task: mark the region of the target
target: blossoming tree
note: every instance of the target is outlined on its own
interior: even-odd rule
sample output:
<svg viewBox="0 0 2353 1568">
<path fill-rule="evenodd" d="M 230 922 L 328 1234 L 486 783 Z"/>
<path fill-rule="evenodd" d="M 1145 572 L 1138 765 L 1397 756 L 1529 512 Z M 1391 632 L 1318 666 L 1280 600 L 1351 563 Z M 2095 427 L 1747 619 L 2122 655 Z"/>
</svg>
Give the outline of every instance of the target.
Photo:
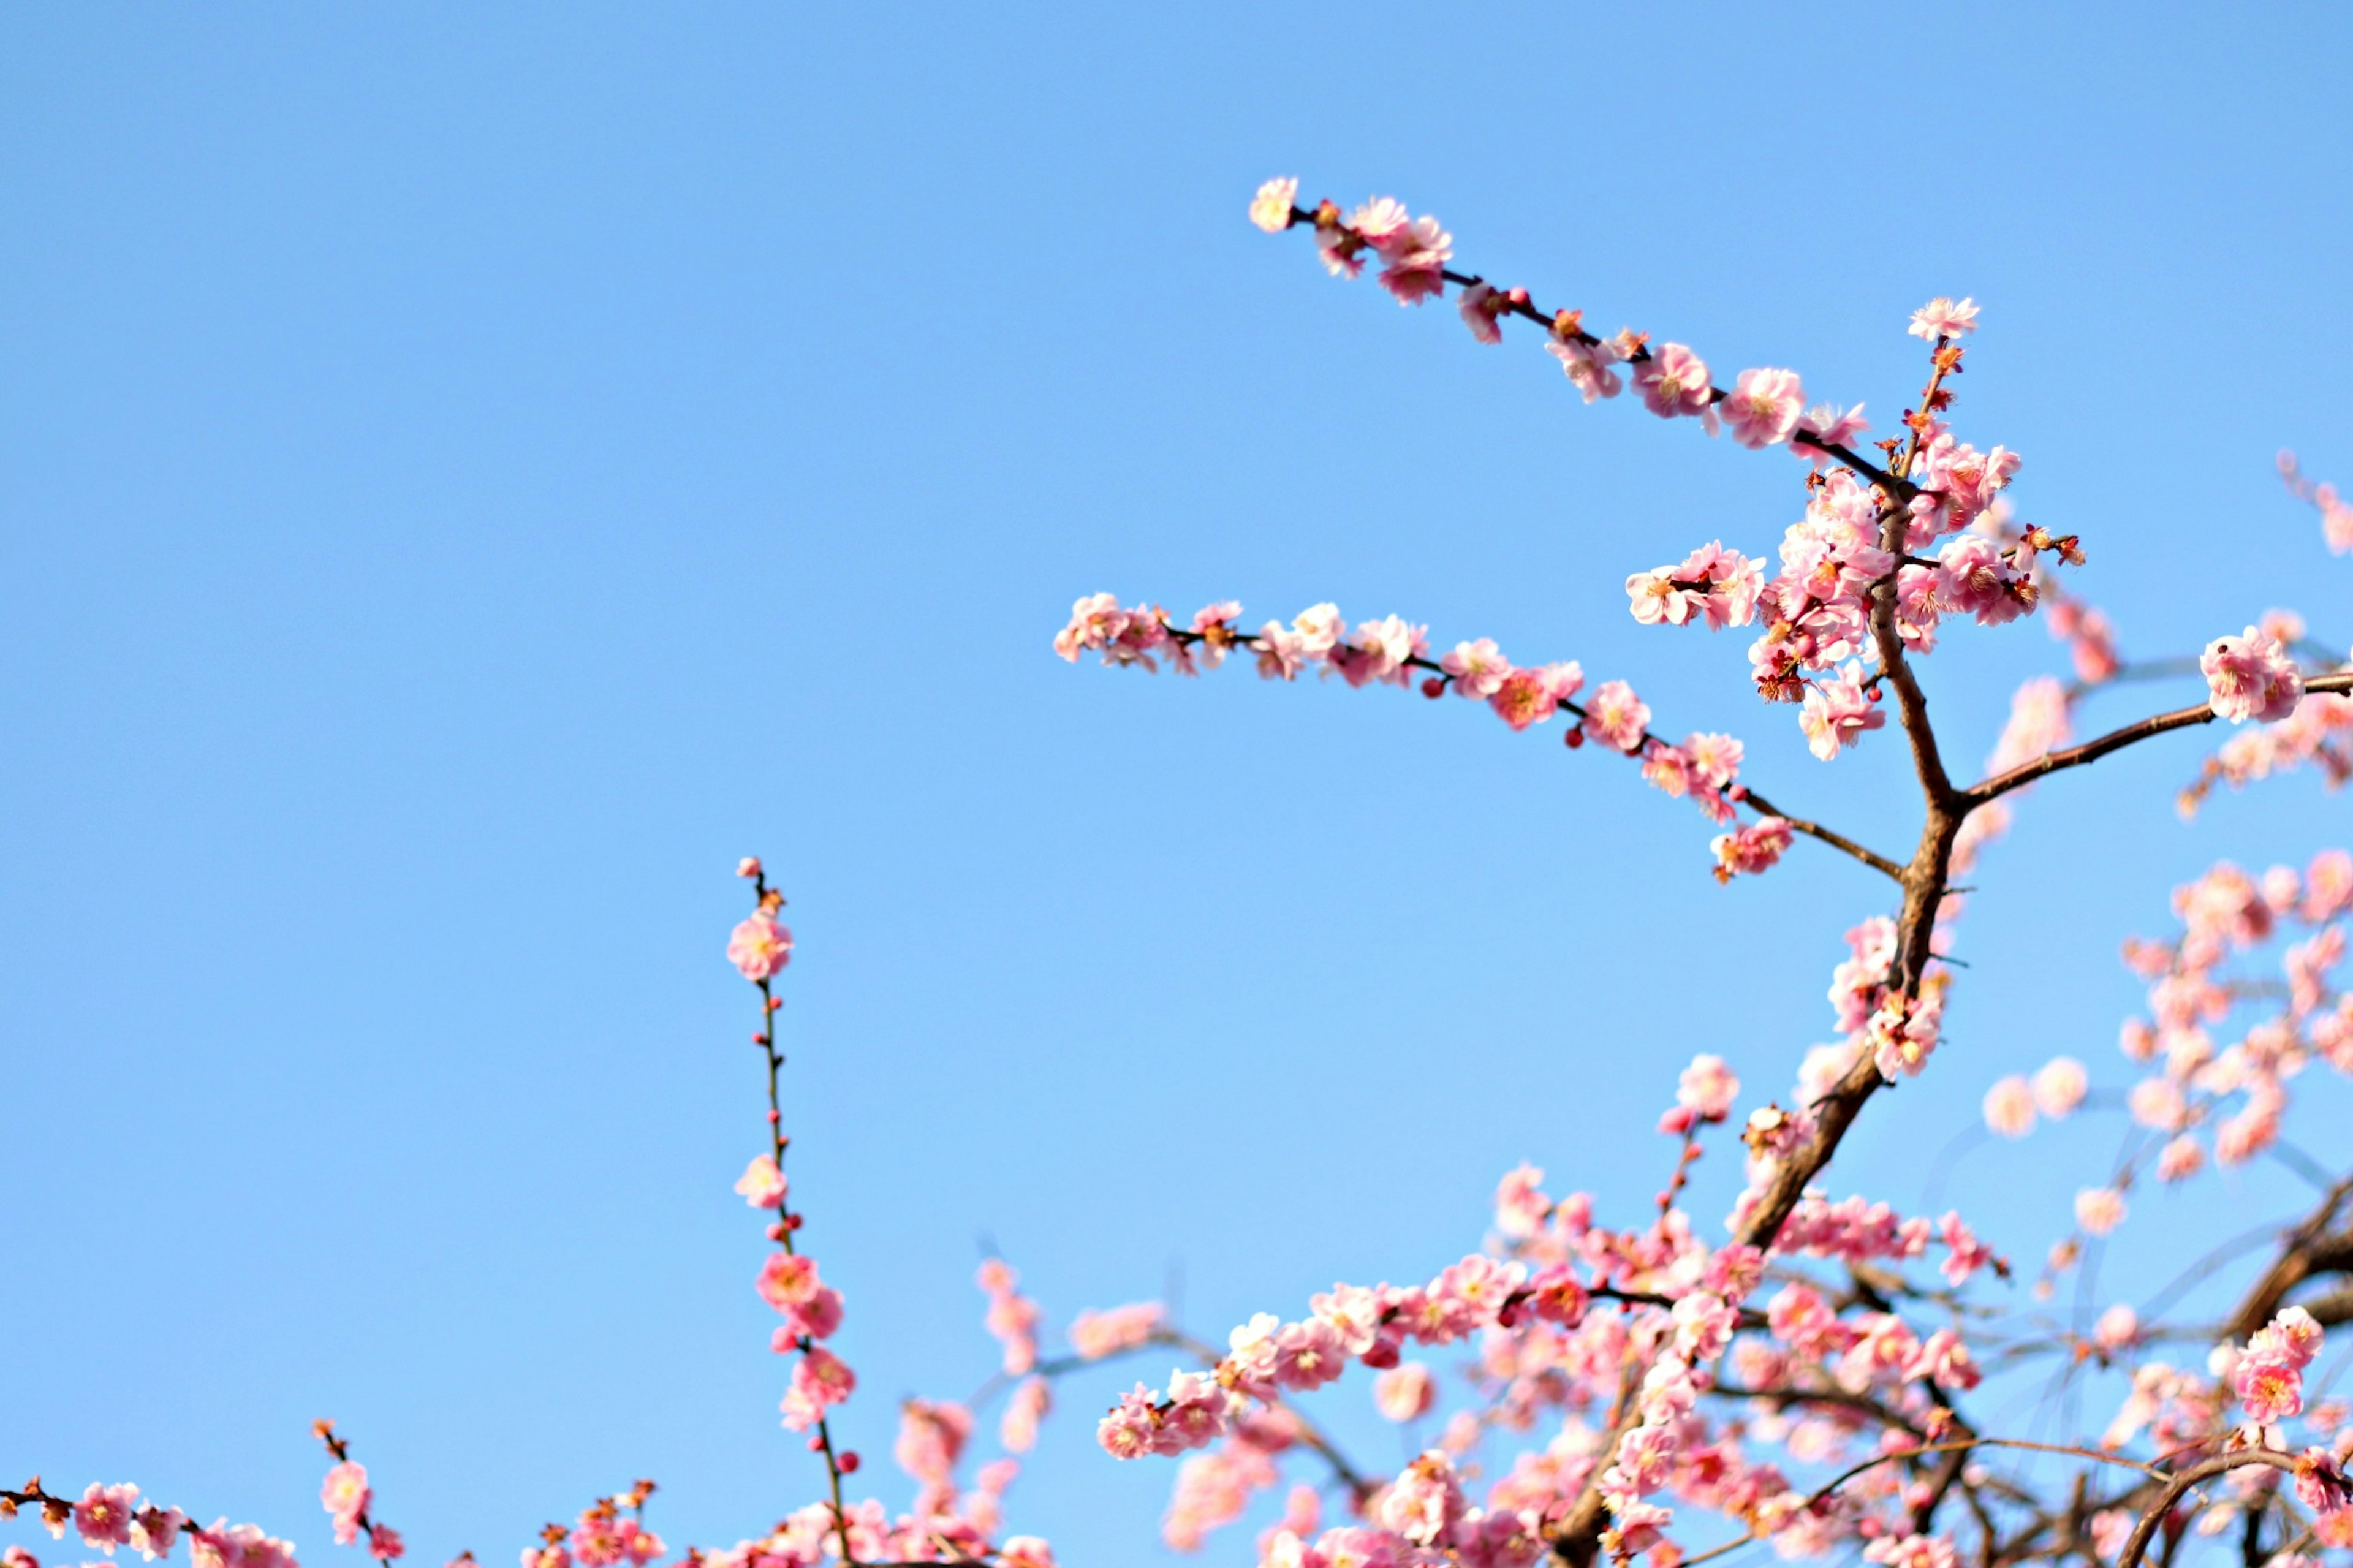
<svg viewBox="0 0 2353 1568">
<path fill-rule="evenodd" d="M 2019 456 L 1960 440 L 1948 417 L 1978 312 L 1971 300 L 1935 299 L 1909 324 L 1926 348 L 1926 385 L 1886 437 L 1872 441 L 1863 408 L 1809 404 L 1797 372 L 1744 368 L 1725 386 L 1694 348 L 1627 329 L 1609 336 L 1455 265 L 1450 235 L 1391 200 L 1301 207 L 1293 180 L 1261 187 L 1249 216 L 1270 234 L 1304 228 L 1332 275 L 1376 279 L 1408 306 L 1449 296 L 1482 343 L 1534 335 L 1588 405 L 1633 392 L 1648 413 L 1796 458 L 1803 507 L 1768 563 L 1716 541 L 1625 579 L 1630 612 L 1643 626 L 1750 629 L 1749 677 L 1765 704 L 1789 704 L 1816 758 L 1901 742 L 1919 796 L 1919 838 L 1897 854 L 1782 808 L 1743 775 L 1744 745 L 1725 733 L 1667 740 L 1627 679 L 1589 682 L 1575 660 L 1518 664 L 1485 637 L 1440 647 L 1401 616 L 1349 624 L 1331 603 L 1247 630 L 1237 603 L 1210 604 L 1185 622 L 1103 593 L 1081 599 L 1053 645 L 1064 658 L 1196 676 L 1244 655 L 1271 680 L 1317 675 L 1482 702 L 1516 732 L 1557 724 L 1567 746 L 1614 754 L 1708 818 L 1715 878 L 1765 874 L 1805 839 L 1886 877 L 1890 909 L 1853 928 L 1829 989 L 1841 1042 L 1803 1053 L 1787 1096 L 1757 1104 L 1712 1053 L 1683 1068 L 1658 1127 L 1673 1150 L 1654 1210 L 1613 1216 L 1525 1165 L 1502 1176 L 1487 1241 L 1415 1283 L 1338 1283 L 1293 1312 L 1261 1312 L 1213 1345 L 1187 1335 L 1154 1302 L 1079 1315 L 1050 1356 L 1039 1310 L 1002 1259 L 978 1274 L 1002 1368 L 977 1399 L 905 1402 L 893 1453 L 913 1492 L 902 1510 L 865 1493 L 863 1460 L 835 1428 L 859 1378 L 832 1348 L 846 1300 L 798 1239 L 806 1220 L 788 1180 L 777 984 L 793 952 L 780 894 L 757 859 L 738 868 L 754 899 L 726 954 L 755 991 L 768 1130 L 736 1186 L 768 1242 L 753 1279 L 787 1368 L 781 1418 L 810 1451 L 811 1500 L 757 1537 L 679 1560 L 716 1568 L 942 1563 L 1055 1568 L 1046 1539 L 1005 1529 L 1006 1495 L 1068 1374 L 1136 1355 L 1183 1363 L 1158 1385 L 1135 1384 L 1095 1426 L 1112 1458 L 1181 1456 L 1163 1538 L 1187 1551 L 1288 1481 L 1280 1521 L 1257 1541 L 1264 1568 L 1526 1568 L 1545 1558 L 1680 1568 L 1746 1549 L 1911 1568 L 2068 1562 L 2133 1568 L 2214 1544 L 2253 1568 L 2306 1568 L 2353 1547 L 2353 1405 L 2326 1396 L 2328 1332 L 2353 1321 L 2353 1176 L 2315 1172 L 2321 1201 L 2274 1236 L 2221 1321 L 2179 1324 L 2117 1307 L 2081 1334 L 2034 1321 L 1998 1283 L 2011 1273 L 1958 1212 L 1909 1215 L 1826 1184 L 1841 1140 L 1883 1087 L 1936 1071 L 1958 888 L 2028 787 L 2179 729 L 2234 726 L 2181 793 L 2189 812 L 2214 788 L 2308 766 L 2337 785 L 2353 773 L 2353 664 L 2281 610 L 2178 659 L 2125 660 L 2108 618 L 2067 585 L 2082 542 L 2021 521 L 2008 500 Z M 2303 868 L 2218 866 L 2176 892 L 2177 934 L 2125 944 L 2149 1007 L 2121 1028 L 2136 1137 L 2040 1270 L 2044 1289 L 2126 1222 L 2136 1184 L 2182 1183 L 2281 1150 L 2295 1077 L 2316 1063 L 2353 1075 L 2353 994 L 2336 984 L 2353 904 L 2353 855 L 2324 847 Z M 1957 783 L 1918 670 L 1953 624 L 1998 626 L 2040 616 L 2067 648 L 2073 676 L 2027 681 L 1981 778 Z M 53 1493 L 36 1477 L 0 1502 L 93 1551 L 169 1558 L 184 1536 L 199 1568 L 293 1568 L 293 1548 L 253 1524 L 200 1524 L 124 1483 Z M 1971 1406 L 1989 1371 L 2118 1369 L 2127 1392 L 2097 1428 L 2031 1440 Z M 639 1568 L 673 1555 L 645 1521 L 655 1484 L 643 1479 L 543 1530 L 522 1568 Z M 1300 1397 L 1366 1372 L 1375 1407 L 1400 1425 L 1443 1417 L 1438 1440 L 1394 1476 L 1353 1462 Z M 333 1540 L 388 1563 L 406 1552 L 344 1436 L 320 1422 Z M 2091 1089 L 2085 1068 L 2063 1057 L 1984 1096 L 1985 1124 L 2006 1138 L 2073 1115 Z M 2094 689 L 2162 676 L 2203 677 L 2207 699 L 2079 741 L 2075 712 Z M 1720 1223 L 1684 1206 L 1694 1162 L 1736 1136 L 1746 1183 Z M 2318 510 L 2327 548 L 2353 553 L 2353 509 L 2282 457 L 2288 489 Z M 965 1472 L 982 1405 L 997 1409 L 996 1458 Z M 1449 1381 L 1432 1361 L 1450 1345 L 1463 1373 Z M 5 1568 L 40 1568 L 20 1543 Z"/>
</svg>

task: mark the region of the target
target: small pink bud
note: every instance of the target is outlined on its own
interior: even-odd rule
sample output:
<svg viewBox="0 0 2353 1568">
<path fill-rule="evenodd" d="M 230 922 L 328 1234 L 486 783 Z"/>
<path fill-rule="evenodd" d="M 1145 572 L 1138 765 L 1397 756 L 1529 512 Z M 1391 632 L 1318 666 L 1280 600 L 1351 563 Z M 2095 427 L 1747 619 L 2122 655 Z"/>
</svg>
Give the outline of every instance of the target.
<svg viewBox="0 0 2353 1568">
<path fill-rule="evenodd" d="M 1420 687 L 1421 693 L 1427 698 L 1434 700 L 1441 696 L 1444 689 L 1444 682 L 1439 678 L 1431 677 L 1424 679 Z"/>
<path fill-rule="evenodd" d="M 773 1222 L 765 1227 L 766 1239 L 781 1242 L 786 1233 L 782 1222 Z"/>
<path fill-rule="evenodd" d="M 755 857 L 746 857 L 740 860 L 736 872 L 737 877 L 754 880 L 763 875 L 763 868 L 761 860 Z"/>
<path fill-rule="evenodd" d="M 1564 738 L 1564 744 L 1570 749 L 1579 749 L 1585 742 L 1585 736 L 1582 729 L 1573 727 L 1567 731 Z"/>
<path fill-rule="evenodd" d="M 860 1468 L 861 1462 L 860 1455 L 854 1450 L 844 1449 L 839 1456 L 839 1467 L 843 1474 L 853 1474 Z"/>
<path fill-rule="evenodd" d="M 807 1449 L 812 1453 L 822 1452 L 825 1447 L 825 1437 L 820 1434 L 812 1434 L 807 1441 Z"/>
</svg>

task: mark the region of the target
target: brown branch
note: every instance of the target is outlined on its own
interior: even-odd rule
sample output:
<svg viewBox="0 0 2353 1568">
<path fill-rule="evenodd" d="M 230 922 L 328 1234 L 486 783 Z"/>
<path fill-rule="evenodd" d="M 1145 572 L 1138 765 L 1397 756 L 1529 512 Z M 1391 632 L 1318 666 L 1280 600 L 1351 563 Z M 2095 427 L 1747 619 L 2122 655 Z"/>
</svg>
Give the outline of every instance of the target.
<svg viewBox="0 0 2353 1568">
<path fill-rule="evenodd" d="M 2353 1199 L 2353 1177 L 2348 1177 L 2330 1188 L 2312 1212 L 2282 1237 L 2278 1258 L 2253 1284 L 2218 1331 L 2218 1338 L 2232 1342 L 2242 1342 L 2271 1319 L 2292 1290 L 2310 1278 L 2353 1271 L 2353 1232 L 2338 1227 L 2348 1201 Z"/>
<path fill-rule="evenodd" d="M 2137 1568 L 2154 1533 L 2183 1495 L 2200 1482 L 2249 1465 L 2264 1465 L 2294 1475 L 2296 1462 L 2291 1456 L 2263 1448 L 2249 1448 L 2218 1456 L 2194 1465 L 2170 1477 L 2156 1502 L 2143 1512 L 2117 1561 L 2116 1568 Z"/>
<path fill-rule="evenodd" d="M 2089 764 L 2118 750 L 2170 731 L 2209 723 L 2217 717 L 2210 705 L 2203 704 L 2148 717 L 2076 746 L 2056 752 L 1983 781 L 1961 794 L 1968 807 L 1973 808 L 2063 769 Z M 2353 692 L 2353 671 L 2315 677 L 2304 683 L 2306 695 Z"/>
</svg>

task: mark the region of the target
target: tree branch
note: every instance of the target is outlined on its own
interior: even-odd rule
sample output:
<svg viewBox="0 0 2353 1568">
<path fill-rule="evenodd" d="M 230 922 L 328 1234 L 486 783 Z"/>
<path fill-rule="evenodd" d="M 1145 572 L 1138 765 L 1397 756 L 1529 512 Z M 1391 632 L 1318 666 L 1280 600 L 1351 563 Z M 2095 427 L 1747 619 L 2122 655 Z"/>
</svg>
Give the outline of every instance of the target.
<svg viewBox="0 0 2353 1568">
<path fill-rule="evenodd" d="M 2148 717 L 2073 747 L 2056 752 L 1983 781 L 1961 794 L 1968 807 L 1972 809 L 2055 772 L 2093 763 L 2116 751 L 2173 730 L 2210 723 L 2217 717 L 2211 707 L 2203 704 Z M 2353 672 L 2340 672 L 2310 679 L 2305 685 L 2306 695 L 2353 692 Z"/>
</svg>

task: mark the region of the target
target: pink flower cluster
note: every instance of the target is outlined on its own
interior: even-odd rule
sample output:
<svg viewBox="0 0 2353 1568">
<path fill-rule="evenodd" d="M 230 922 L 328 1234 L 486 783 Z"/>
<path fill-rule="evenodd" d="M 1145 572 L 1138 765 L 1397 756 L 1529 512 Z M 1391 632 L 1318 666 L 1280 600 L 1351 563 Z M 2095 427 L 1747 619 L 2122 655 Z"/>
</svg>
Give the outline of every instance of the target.
<svg viewBox="0 0 2353 1568">
<path fill-rule="evenodd" d="M 2229 1377 L 2249 1424 L 2259 1428 L 2272 1426 L 2300 1415 L 2304 1411 L 2303 1376 L 2323 1343 L 2323 1329 L 2304 1308 L 2292 1305 L 2279 1312 L 2270 1323 L 2252 1335 L 2245 1350 L 2236 1357 Z"/>
<path fill-rule="evenodd" d="M 149 1561 L 168 1557 L 184 1529 L 195 1539 L 205 1533 L 195 1529 L 181 1510 L 140 1504 L 140 1488 L 128 1483 L 111 1486 L 92 1482 L 70 1510 L 71 1525 L 83 1543 L 111 1557 L 118 1545 L 130 1545 Z M 271 1542 L 271 1547 L 283 1549 L 282 1568 L 294 1568 L 291 1547 L 283 1542 Z M 52 1535 L 62 1537 L 65 1522 L 53 1518 L 47 1521 Z M 265 1561 L 259 1568 L 281 1568 L 277 1562 Z M 226 1534 L 215 1533 L 216 1542 L 229 1540 Z M 226 1521 L 216 1524 L 215 1532 L 222 1532 Z"/>
<path fill-rule="evenodd" d="M 764 910 L 746 918 L 731 931 L 726 955 L 746 979 L 755 983 L 770 979 L 788 964 L 793 943 L 790 931 L 774 919 L 770 912 Z"/>
<path fill-rule="evenodd" d="M 1370 1511 L 1372 1523 L 1335 1527 L 1307 1541 L 1305 1531 L 1287 1523 L 1262 1544 L 1261 1568 L 1529 1568 L 1546 1550 L 1536 1510 L 1476 1507 L 1469 1503 L 1450 1454 L 1434 1448 L 1417 1458 L 1384 1489 Z"/>
<path fill-rule="evenodd" d="M 230 1525 L 222 1518 L 208 1528 L 196 1527 L 180 1509 L 142 1504 L 137 1485 L 91 1483 L 78 1501 L 43 1506 L 43 1521 L 54 1537 L 61 1539 L 69 1524 L 84 1545 L 111 1557 L 117 1546 L 130 1546 L 150 1561 L 168 1559 L 182 1534 L 186 1533 L 195 1568 L 298 1568 L 292 1543 L 271 1537 L 253 1524 Z M 24 1548 L 12 1546 L 5 1552 L 5 1568 L 41 1568 L 37 1558 Z"/>
<path fill-rule="evenodd" d="M 844 1304 L 839 1291 L 822 1282 L 816 1261 L 807 1255 L 780 1249 L 766 1256 L 754 1284 L 762 1299 L 786 1320 L 772 1335 L 772 1347 L 780 1353 L 799 1352 L 781 1407 L 786 1427 L 805 1431 L 821 1421 L 827 1409 L 848 1399 L 856 1388 L 856 1375 L 843 1361 L 817 1342 L 831 1336 L 841 1326 Z"/>
<path fill-rule="evenodd" d="M 989 1301 L 984 1324 L 1003 1348 L 1002 1369 L 1007 1375 L 1022 1376 L 1034 1370 L 1038 1358 L 1037 1326 L 1041 1313 L 1035 1300 L 1018 1293 L 1018 1273 L 1000 1258 L 989 1258 L 979 1268 L 975 1280 Z"/>
<path fill-rule="evenodd" d="M 605 1499 L 580 1513 L 565 1542 L 572 1561 L 583 1568 L 615 1568 L 623 1563 L 640 1568 L 664 1554 L 666 1548 L 659 1536 L 644 1529 L 639 1520 L 622 1516 L 615 1500 Z M 522 1568 L 535 1568 L 527 1552 Z"/>
<path fill-rule="evenodd" d="M 2030 1079 L 2021 1074 L 2002 1078 L 1988 1091 L 1982 1106 L 1987 1127 L 2000 1136 L 2014 1139 L 2025 1136 L 2034 1125 L 2038 1112 L 2054 1121 L 2066 1119 L 2081 1105 L 2088 1091 L 2088 1075 L 2082 1063 L 2063 1056 L 2049 1062 Z"/>
<path fill-rule="evenodd" d="M 2137 939 L 2125 946 L 2126 963 L 2147 984 L 2148 1016 L 2126 1021 L 2119 1041 L 2126 1057 L 2155 1069 L 2128 1091 L 2127 1103 L 2135 1121 L 2165 1139 L 2153 1159 L 2159 1181 L 2182 1181 L 2206 1168 L 2210 1155 L 2223 1166 L 2240 1165 L 2277 1144 L 2291 1100 L 2290 1082 L 2316 1058 L 2353 1076 L 2353 996 L 2334 982 L 2348 950 L 2344 917 L 2353 912 L 2353 855 L 2333 848 L 2317 855 L 2302 873 L 2283 865 L 2254 878 L 2227 861 L 2176 889 L 2172 902 L 2184 933 L 2168 943 Z M 2270 942 L 2298 925 L 2311 933 L 2284 949 L 2277 984 L 2284 998 L 2218 1042 L 2213 1035 L 2266 991 L 2225 973 L 2230 961 Z"/>
<path fill-rule="evenodd" d="M 1165 1328 L 1166 1310 L 1158 1302 L 1136 1302 L 1100 1310 L 1082 1310 L 1071 1323 L 1066 1334 L 1074 1352 L 1083 1359 L 1093 1362 L 1145 1345 Z"/>
<path fill-rule="evenodd" d="M 2212 712 L 2235 723 L 2253 719 L 2270 723 L 2292 715 L 2304 694 L 2302 676 L 2295 661 L 2274 637 L 2250 625 L 2242 636 L 2220 637 L 2208 644 L 2199 661 L 2209 686 Z"/>
<path fill-rule="evenodd" d="M 1451 693 L 1484 702 L 1514 731 L 1524 731 L 1565 710 L 1577 721 L 1565 737 L 1572 748 L 1591 742 L 1639 761 L 1645 779 L 1671 796 L 1690 798 L 1713 822 L 1728 823 L 1746 792 L 1736 781 L 1745 748 L 1731 735 L 1694 732 L 1678 745 L 1649 733 L 1651 710 L 1627 682 L 1605 681 L 1580 702 L 1587 679 L 1576 661 L 1518 668 L 1488 638 L 1467 640 L 1432 659 L 1426 628 L 1394 616 L 1348 627 L 1335 605 L 1314 605 L 1285 625 L 1270 619 L 1254 634 L 1238 629 L 1240 605 L 1227 600 L 1204 607 L 1180 630 L 1158 606 L 1121 607 L 1116 596 L 1103 592 L 1075 602 L 1071 618 L 1053 641 L 1058 655 L 1075 662 L 1085 651 L 1099 651 L 1106 664 L 1156 669 L 1164 656 L 1184 675 L 1216 667 L 1235 648 L 1252 651 L 1261 678 L 1293 679 L 1310 667 L 1356 686 L 1410 684 L 1416 671 L 1427 672 L 1419 689 L 1432 700 Z M 1746 615 L 1761 568 L 1713 546 L 1684 564 L 1698 575 L 1682 579 L 1682 568 L 1669 569 L 1660 616 Z M 1788 847 L 1788 825 L 1767 822 L 1716 840 L 1715 852 L 1724 872 L 1764 870 Z M 1851 682 L 1848 689 L 1860 710 L 1836 721 L 1849 731 L 1875 727 L 1883 719 Z M 1699 589 L 1677 587 L 1678 581 L 1702 583 Z"/>
<path fill-rule="evenodd" d="M 2325 542 L 2332 552 L 2341 554 L 2353 553 L 2353 505 L 2348 505 L 2334 484 L 2312 482 L 2302 474 L 2295 453 L 2284 449 L 2278 454 L 2278 465 L 2283 479 L 2293 493 L 2315 507 L 2321 516 Z"/>
</svg>

